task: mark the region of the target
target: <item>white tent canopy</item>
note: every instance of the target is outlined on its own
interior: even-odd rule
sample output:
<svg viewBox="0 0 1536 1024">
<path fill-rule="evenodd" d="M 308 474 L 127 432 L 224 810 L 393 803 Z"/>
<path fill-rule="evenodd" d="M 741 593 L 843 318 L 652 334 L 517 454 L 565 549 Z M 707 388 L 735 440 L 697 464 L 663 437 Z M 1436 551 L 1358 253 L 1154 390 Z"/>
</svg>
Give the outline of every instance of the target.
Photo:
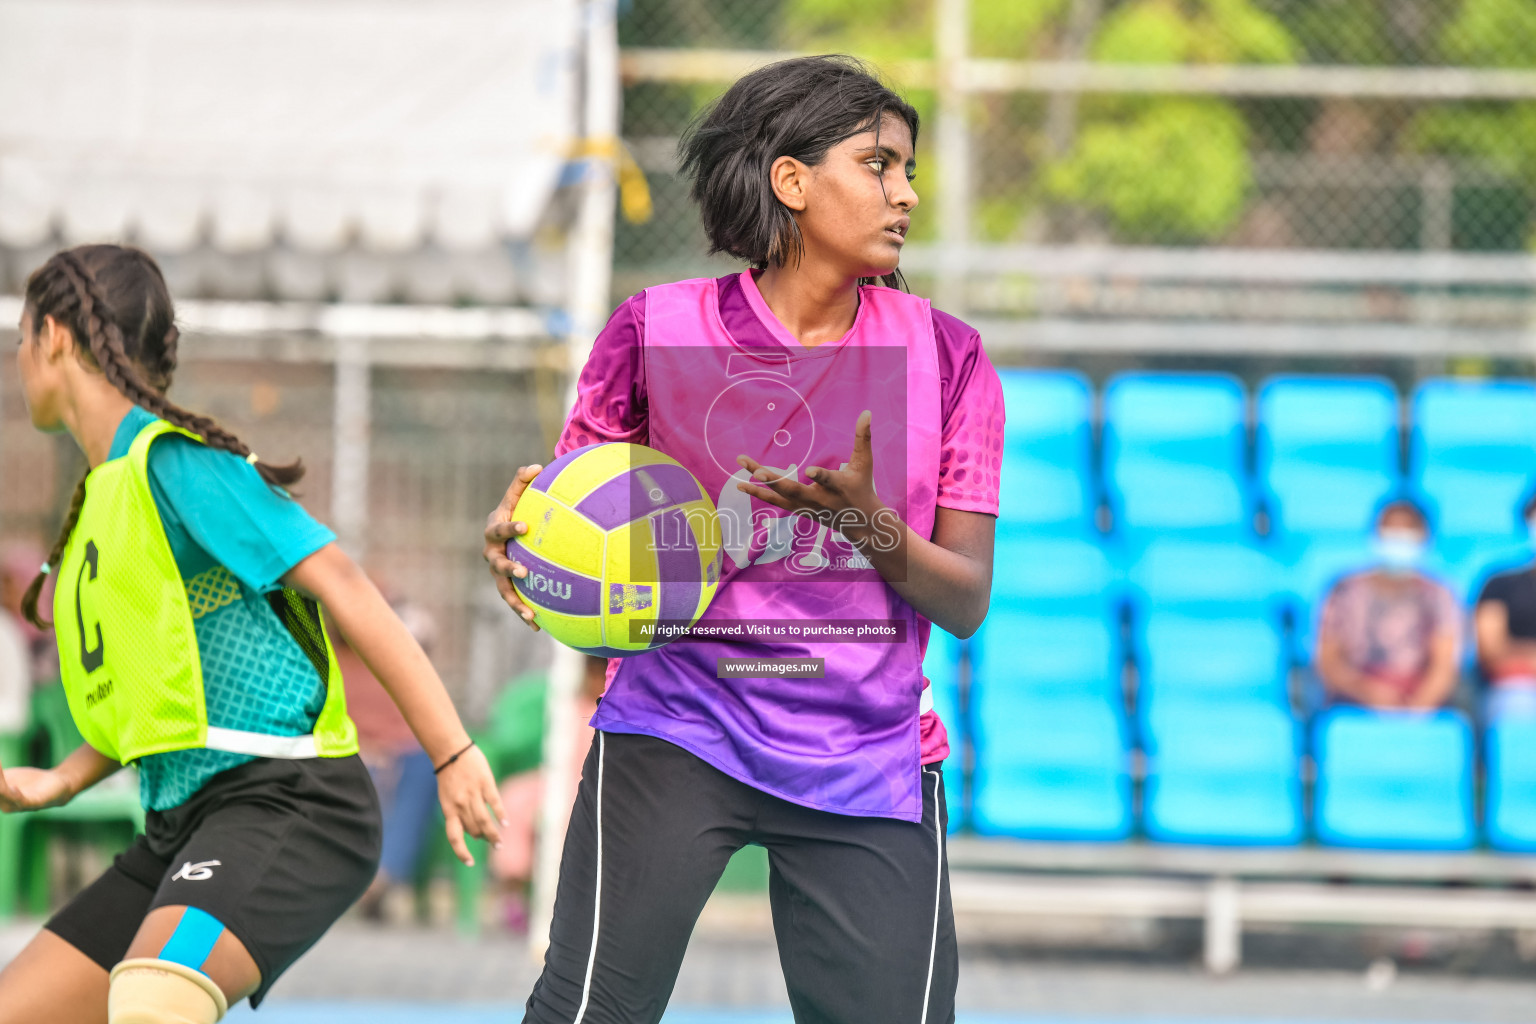
<svg viewBox="0 0 1536 1024">
<path fill-rule="evenodd" d="M 350 248 L 397 254 L 423 247 L 469 252 L 529 234 L 549 201 L 576 135 L 580 9 L 574 0 L 0 0 L 0 245 L 24 249 L 60 236 L 65 243 L 131 237 L 161 253 L 208 247 L 228 253 L 256 252 L 277 244 L 318 255 Z"/>
</svg>

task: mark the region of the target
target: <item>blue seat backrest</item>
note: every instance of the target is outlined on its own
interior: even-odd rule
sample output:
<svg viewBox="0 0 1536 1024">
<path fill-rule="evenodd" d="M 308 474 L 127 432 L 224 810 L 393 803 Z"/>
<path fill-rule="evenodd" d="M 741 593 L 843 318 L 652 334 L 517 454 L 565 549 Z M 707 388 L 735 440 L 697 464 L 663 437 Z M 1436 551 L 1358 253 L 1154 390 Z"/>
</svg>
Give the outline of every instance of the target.
<svg viewBox="0 0 1536 1024">
<path fill-rule="evenodd" d="M 1107 605 L 1099 615 L 1064 613 L 1040 606 L 1007 602 L 995 605 L 971 646 L 973 663 L 972 694 L 985 693 L 994 710 L 1007 707 L 1012 700 L 1030 702 L 1044 695 L 1072 695 L 1119 696 L 1123 661 L 1118 623 Z"/>
<path fill-rule="evenodd" d="M 1002 532 L 1021 527 L 1082 531 L 1092 527 L 1095 499 L 1092 475 L 1092 392 L 1087 378 L 1069 371 L 1041 370 L 1004 370 L 999 372 L 1006 408 L 1003 461 L 1001 476 L 999 528 Z"/>
<path fill-rule="evenodd" d="M 1425 382 L 1415 395 L 1410 451 L 1410 472 L 1413 483 L 1432 507 L 1436 535 L 1441 538 L 1469 536 L 1512 536 L 1520 531 L 1518 504 L 1536 477 L 1536 385 L 1506 380 L 1474 382 L 1440 379 Z"/>
<path fill-rule="evenodd" d="M 1194 612 L 1194 606 L 1208 606 L 1214 614 L 1230 614 L 1234 606 L 1249 608 L 1271 605 L 1284 590 L 1285 572 L 1272 554 L 1261 546 L 1241 540 L 1218 540 L 1171 536 L 1154 539 L 1139 550 L 1126 569 L 1127 590 L 1140 613 L 1176 606 Z"/>
<path fill-rule="evenodd" d="M 1150 612 L 1138 630 L 1140 677 L 1139 703 L 1144 716 L 1165 702 L 1197 699 L 1215 702 L 1254 701 L 1280 706 L 1286 701 L 1287 657 L 1278 623 L 1263 614 L 1241 617 L 1188 616 L 1172 611 Z"/>
<path fill-rule="evenodd" d="M 1145 374 L 1127 374 L 1113 380 L 1105 392 L 1105 477 L 1119 528 L 1129 532 L 1168 529 L 1240 531 L 1246 527 L 1250 510 L 1244 489 L 1245 395 L 1237 379 L 1217 374 Z"/>
<path fill-rule="evenodd" d="M 998 536 L 994 553 L 992 592 L 994 602 L 1008 599 L 1050 603 L 1058 609 L 1068 604 L 1097 606 L 1118 596 L 1118 574 L 1112 559 L 1102 544 L 1084 538 L 1032 535 Z"/>
<path fill-rule="evenodd" d="M 1284 533 L 1359 532 L 1370 530 L 1373 513 L 1383 499 L 1401 488 L 1398 393 L 1384 378 L 1316 377 L 1278 377 L 1267 382 L 1259 394 L 1257 412 L 1257 465 L 1259 478 L 1269 498 L 1274 529 Z"/>
<path fill-rule="evenodd" d="M 1189 700 L 1164 702 L 1146 717 L 1147 755 L 1155 759 L 1153 770 L 1235 770 L 1266 769 L 1293 775 L 1299 771 L 1300 735 L 1298 725 L 1287 709 L 1267 703 Z"/>
</svg>

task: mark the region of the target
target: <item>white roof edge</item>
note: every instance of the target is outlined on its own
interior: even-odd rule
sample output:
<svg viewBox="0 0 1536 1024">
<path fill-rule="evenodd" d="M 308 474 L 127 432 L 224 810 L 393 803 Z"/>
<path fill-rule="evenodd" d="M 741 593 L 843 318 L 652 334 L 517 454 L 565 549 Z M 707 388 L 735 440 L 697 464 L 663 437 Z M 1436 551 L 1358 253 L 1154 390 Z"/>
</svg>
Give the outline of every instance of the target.
<svg viewBox="0 0 1536 1024">
<path fill-rule="evenodd" d="M 533 341 L 557 338 L 560 334 L 549 313 L 528 307 L 489 307 L 467 308 L 427 306 L 204 301 L 184 301 L 177 304 L 178 321 L 187 335 L 238 336 L 285 334 L 314 334 L 329 338 L 428 339 L 436 341 Z M 0 330 L 19 320 L 23 301 L 20 296 L 0 296 Z"/>
</svg>

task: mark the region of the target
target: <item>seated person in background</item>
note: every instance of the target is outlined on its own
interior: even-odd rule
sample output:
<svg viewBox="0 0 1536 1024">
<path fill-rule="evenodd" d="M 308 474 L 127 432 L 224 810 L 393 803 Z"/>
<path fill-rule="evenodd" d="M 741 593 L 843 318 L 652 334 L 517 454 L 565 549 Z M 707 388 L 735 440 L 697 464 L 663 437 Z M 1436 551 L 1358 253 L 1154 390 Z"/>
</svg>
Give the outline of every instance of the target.
<svg viewBox="0 0 1536 1024">
<path fill-rule="evenodd" d="M 1314 665 L 1330 703 L 1385 709 L 1437 709 L 1449 703 L 1456 686 L 1463 620 L 1461 609 L 1448 589 L 1421 570 L 1430 534 L 1426 515 L 1414 502 L 1402 499 L 1387 503 L 1378 514 L 1375 550 L 1380 565 L 1342 578 L 1331 590 L 1322 609 Z"/>
<path fill-rule="evenodd" d="M 1474 620 L 1477 662 L 1489 686 L 1485 701 L 1485 715 L 1488 721 L 1506 714 L 1536 715 L 1536 560 L 1521 567 L 1496 574 L 1485 583 L 1474 608 Z M 1536 491 L 1523 504 L 1522 516 L 1536 539 Z"/>
</svg>

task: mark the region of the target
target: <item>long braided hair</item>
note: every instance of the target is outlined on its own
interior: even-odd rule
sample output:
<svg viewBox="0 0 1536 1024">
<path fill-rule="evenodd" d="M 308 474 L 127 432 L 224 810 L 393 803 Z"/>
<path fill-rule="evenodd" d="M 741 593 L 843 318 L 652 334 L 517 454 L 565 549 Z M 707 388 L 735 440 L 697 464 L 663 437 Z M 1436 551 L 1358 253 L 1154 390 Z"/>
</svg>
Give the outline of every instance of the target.
<svg viewBox="0 0 1536 1024">
<path fill-rule="evenodd" d="M 165 395 L 176 369 L 179 332 L 174 322 L 174 308 L 161 271 L 150 255 L 136 248 L 112 245 L 85 245 L 56 253 L 29 277 L 25 292 L 25 307 L 31 316 L 34 343 L 44 317 L 51 316 L 74 335 L 80 360 L 98 371 L 124 396 L 160 418 L 200 436 L 207 445 L 246 458 L 251 450 L 236 436 L 211 419 L 174 405 Z M 25 593 L 21 607 L 28 620 L 42 629 L 50 624 L 39 615 L 38 603 L 48 574 L 58 567 L 85 500 L 87 483 L 84 474 L 77 484 L 59 534 L 43 567 Z M 282 466 L 255 461 L 255 468 L 265 482 L 274 487 L 290 486 L 304 475 L 301 460 Z"/>
</svg>

